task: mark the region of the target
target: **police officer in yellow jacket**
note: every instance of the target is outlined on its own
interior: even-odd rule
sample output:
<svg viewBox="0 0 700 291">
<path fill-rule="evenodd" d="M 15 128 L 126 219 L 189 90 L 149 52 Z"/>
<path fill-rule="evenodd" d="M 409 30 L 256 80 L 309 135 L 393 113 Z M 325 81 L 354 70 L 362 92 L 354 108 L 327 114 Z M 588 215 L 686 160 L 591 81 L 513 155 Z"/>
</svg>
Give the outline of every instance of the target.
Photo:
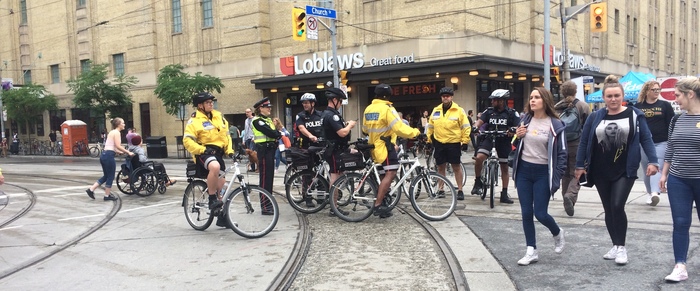
<svg viewBox="0 0 700 291">
<path fill-rule="evenodd" d="M 256 145 L 256 151 L 258 156 L 259 186 L 271 193 L 272 192 L 274 173 L 274 165 L 276 149 L 278 148 L 278 140 L 281 136 L 280 132 L 276 130 L 273 122 L 270 116 L 272 105 L 267 96 L 259 101 L 254 105 L 256 116 L 252 121 L 253 140 Z M 262 215 L 269 215 L 274 214 L 268 201 L 261 201 Z"/>
<path fill-rule="evenodd" d="M 224 205 L 218 198 L 217 194 L 223 186 L 225 182 L 225 178 L 219 178 L 220 173 L 223 173 L 226 167 L 222 156 L 225 154 L 231 157 L 234 153 L 230 136 L 228 133 L 228 123 L 221 113 L 213 109 L 214 105 L 215 97 L 207 92 L 201 92 L 192 97 L 193 104 L 197 109 L 191 116 L 187 123 L 183 137 L 183 142 L 184 146 L 193 156 L 198 168 L 198 172 L 207 172 L 207 183 L 209 198 L 209 209 L 215 209 Z M 220 216 L 216 226 L 226 226 Z"/>
<path fill-rule="evenodd" d="M 459 107 L 453 100 L 454 90 L 450 87 L 444 87 L 439 92 L 442 103 L 434 108 L 429 118 L 429 122 L 427 126 L 427 131 L 428 143 L 432 142 L 435 149 L 434 154 L 435 162 L 438 168 L 438 174 L 445 175 L 446 166 L 445 163 L 450 163 L 454 173 L 458 189 L 457 200 L 464 200 L 464 195 L 462 190 L 463 174 L 460 166 L 461 162 L 461 149 L 466 150 L 470 141 L 471 126 L 467 116 L 463 108 Z"/>
<path fill-rule="evenodd" d="M 384 197 L 388 191 L 391 183 L 396 175 L 396 172 L 399 166 L 397 153 L 391 139 L 393 135 L 406 138 L 412 138 L 419 135 L 419 130 L 411 127 L 403 123 L 397 112 L 393 107 L 391 102 L 388 101 L 392 93 L 391 87 L 386 84 L 379 84 L 375 89 L 375 98 L 369 106 L 365 109 L 363 119 L 363 132 L 368 135 L 369 140 L 369 144 L 375 145 L 372 151 L 372 157 L 375 163 L 382 164 L 385 174 L 378 188 L 374 214 L 384 218 L 391 216 L 390 210 L 384 203 Z"/>
</svg>

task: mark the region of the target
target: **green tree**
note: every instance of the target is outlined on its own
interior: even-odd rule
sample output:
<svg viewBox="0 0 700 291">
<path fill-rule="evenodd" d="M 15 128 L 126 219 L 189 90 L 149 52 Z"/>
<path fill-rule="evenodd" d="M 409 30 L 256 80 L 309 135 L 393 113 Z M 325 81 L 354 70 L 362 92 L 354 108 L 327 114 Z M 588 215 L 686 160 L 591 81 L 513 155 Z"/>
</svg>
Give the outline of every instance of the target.
<svg viewBox="0 0 700 291">
<path fill-rule="evenodd" d="M 34 126 L 38 116 L 42 115 L 45 111 L 58 109 L 58 102 L 56 96 L 45 90 L 45 86 L 40 85 L 29 84 L 19 88 L 3 92 L 2 97 L 3 104 L 9 118 L 24 126 Z M 29 137 L 31 138 L 31 133 Z"/>
<path fill-rule="evenodd" d="M 91 64 L 90 69 L 81 73 L 76 79 L 67 80 L 69 91 L 74 93 L 73 103 L 79 108 L 89 109 L 96 113 L 105 117 L 123 117 L 130 112 L 133 103 L 129 90 L 138 82 L 137 78 L 133 76 L 119 75 L 113 78 L 108 76 L 108 64 Z"/>
<path fill-rule="evenodd" d="M 193 76 L 183 71 L 184 67 L 180 64 L 172 64 L 166 66 L 160 70 L 157 79 L 157 85 L 154 91 L 158 99 L 161 99 L 165 107 L 167 113 L 181 119 L 183 133 L 184 131 L 184 121 L 186 118 L 185 112 L 187 107 L 192 101 L 191 97 L 196 93 L 205 91 L 210 92 L 215 91 L 219 94 L 224 86 L 219 78 L 208 75 L 203 75 L 199 71 Z"/>
</svg>

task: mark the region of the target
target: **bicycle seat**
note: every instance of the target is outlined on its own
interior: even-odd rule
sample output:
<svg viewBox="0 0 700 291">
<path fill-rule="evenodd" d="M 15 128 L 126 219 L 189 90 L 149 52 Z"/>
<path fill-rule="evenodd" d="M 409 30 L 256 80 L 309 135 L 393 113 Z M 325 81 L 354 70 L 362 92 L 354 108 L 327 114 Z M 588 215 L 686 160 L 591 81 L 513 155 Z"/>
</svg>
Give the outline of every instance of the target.
<svg viewBox="0 0 700 291">
<path fill-rule="evenodd" d="M 325 147 L 314 146 L 310 146 L 308 149 L 308 152 L 313 153 L 315 153 L 320 152 L 320 151 L 325 149 Z"/>
<path fill-rule="evenodd" d="M 374 145 L 368 144 L 357 144 L 356 147 L 357 150 L 362 151 L 374 149 Z"/>
</svg>

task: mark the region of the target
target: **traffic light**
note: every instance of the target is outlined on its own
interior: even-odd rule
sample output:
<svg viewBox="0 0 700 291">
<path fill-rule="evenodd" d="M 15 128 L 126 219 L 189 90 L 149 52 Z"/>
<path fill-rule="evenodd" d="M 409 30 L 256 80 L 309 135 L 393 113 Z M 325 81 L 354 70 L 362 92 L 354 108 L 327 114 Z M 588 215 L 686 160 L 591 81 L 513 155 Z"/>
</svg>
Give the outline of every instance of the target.
<svg viewBox="0 0 700 291">
<path fill-rule="evenodd" d="M 600 3 L 595 3 L 590 6 L 590 26 L 591 32 L 607 32 L 607 2 L 602 2 Z"/>
<path fill-rule="evenodd" d="M 304 8 L 298 8 L 294 7 L 292 11 L 293 38 L 294 40 L 299 41 L 306 41 L 306 16 Z"/>
<path fill-rule="evenodd" d="M 347 76 L 348 78 L 349 72 L 350 71 L 345 70 L 341 70 L 339 71 L 339 75 L 340 83 L 343 85 L 347 85 L 348 81 Z"/>
<path fill-rule="evenodd" d="M 560 70 L 560 68 L 558 67 L 551 67 L 550 70 L 550 81 L 553 83 L 561 83 Z"/>
</svg>

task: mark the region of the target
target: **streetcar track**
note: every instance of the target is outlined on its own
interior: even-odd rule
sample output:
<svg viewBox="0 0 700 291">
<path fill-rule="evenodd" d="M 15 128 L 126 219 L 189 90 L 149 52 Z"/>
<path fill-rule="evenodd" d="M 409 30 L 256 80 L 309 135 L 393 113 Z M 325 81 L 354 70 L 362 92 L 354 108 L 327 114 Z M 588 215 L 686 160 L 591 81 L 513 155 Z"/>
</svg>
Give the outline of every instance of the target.
<svg viewBox="0 0 700 291">
<path fill-rule="evenodd" d="M 13 183 L 4 183 L 6 184 L 23 190 L 27 192 L 29 197 L 29 204 L 20 211 L 11 217 L 7 220 L 1 223 L 0 224 L 0 229 L 10 224 L 26 214 L 27 213 L 33 208 L 36 202 L 36 195 L 33 193 L 28 189 L 17 185 Z"/>
<path fill-rule="evenodd" d="M 39 263 L 57 254 L 66 249 L 79 243 L 79 242 L 100 229 L 107 223 L 118 213 L 122 206 L 122 199 L 117 199 L 113 205 L 111 211 L 99 222 L 78 235 L 66 241 L 66 243 L 62 245 L 54 245 L 59 247 L 49 251 L 38 255 L 24 262 L 14 266 L 8 270 L 0 273 L 0 279 L 3 279 L 11 275 L 26 269 Z M 7 222 L 0 225 L 1 228 L 27 214 L 30 209 L 36 204 L 36 195 L 30 190 L 12 183 L 6 183 L 6 184 L 26 190 L 30 196 L 31 206 L 26 208 L 27 209 L 17 214 Z M 80 183 L 85 183 L 85 181 L 61 178 L 50 176 L 31 175 L 23 174 L 22 177 L 30 177 Z"/>
</svg>

